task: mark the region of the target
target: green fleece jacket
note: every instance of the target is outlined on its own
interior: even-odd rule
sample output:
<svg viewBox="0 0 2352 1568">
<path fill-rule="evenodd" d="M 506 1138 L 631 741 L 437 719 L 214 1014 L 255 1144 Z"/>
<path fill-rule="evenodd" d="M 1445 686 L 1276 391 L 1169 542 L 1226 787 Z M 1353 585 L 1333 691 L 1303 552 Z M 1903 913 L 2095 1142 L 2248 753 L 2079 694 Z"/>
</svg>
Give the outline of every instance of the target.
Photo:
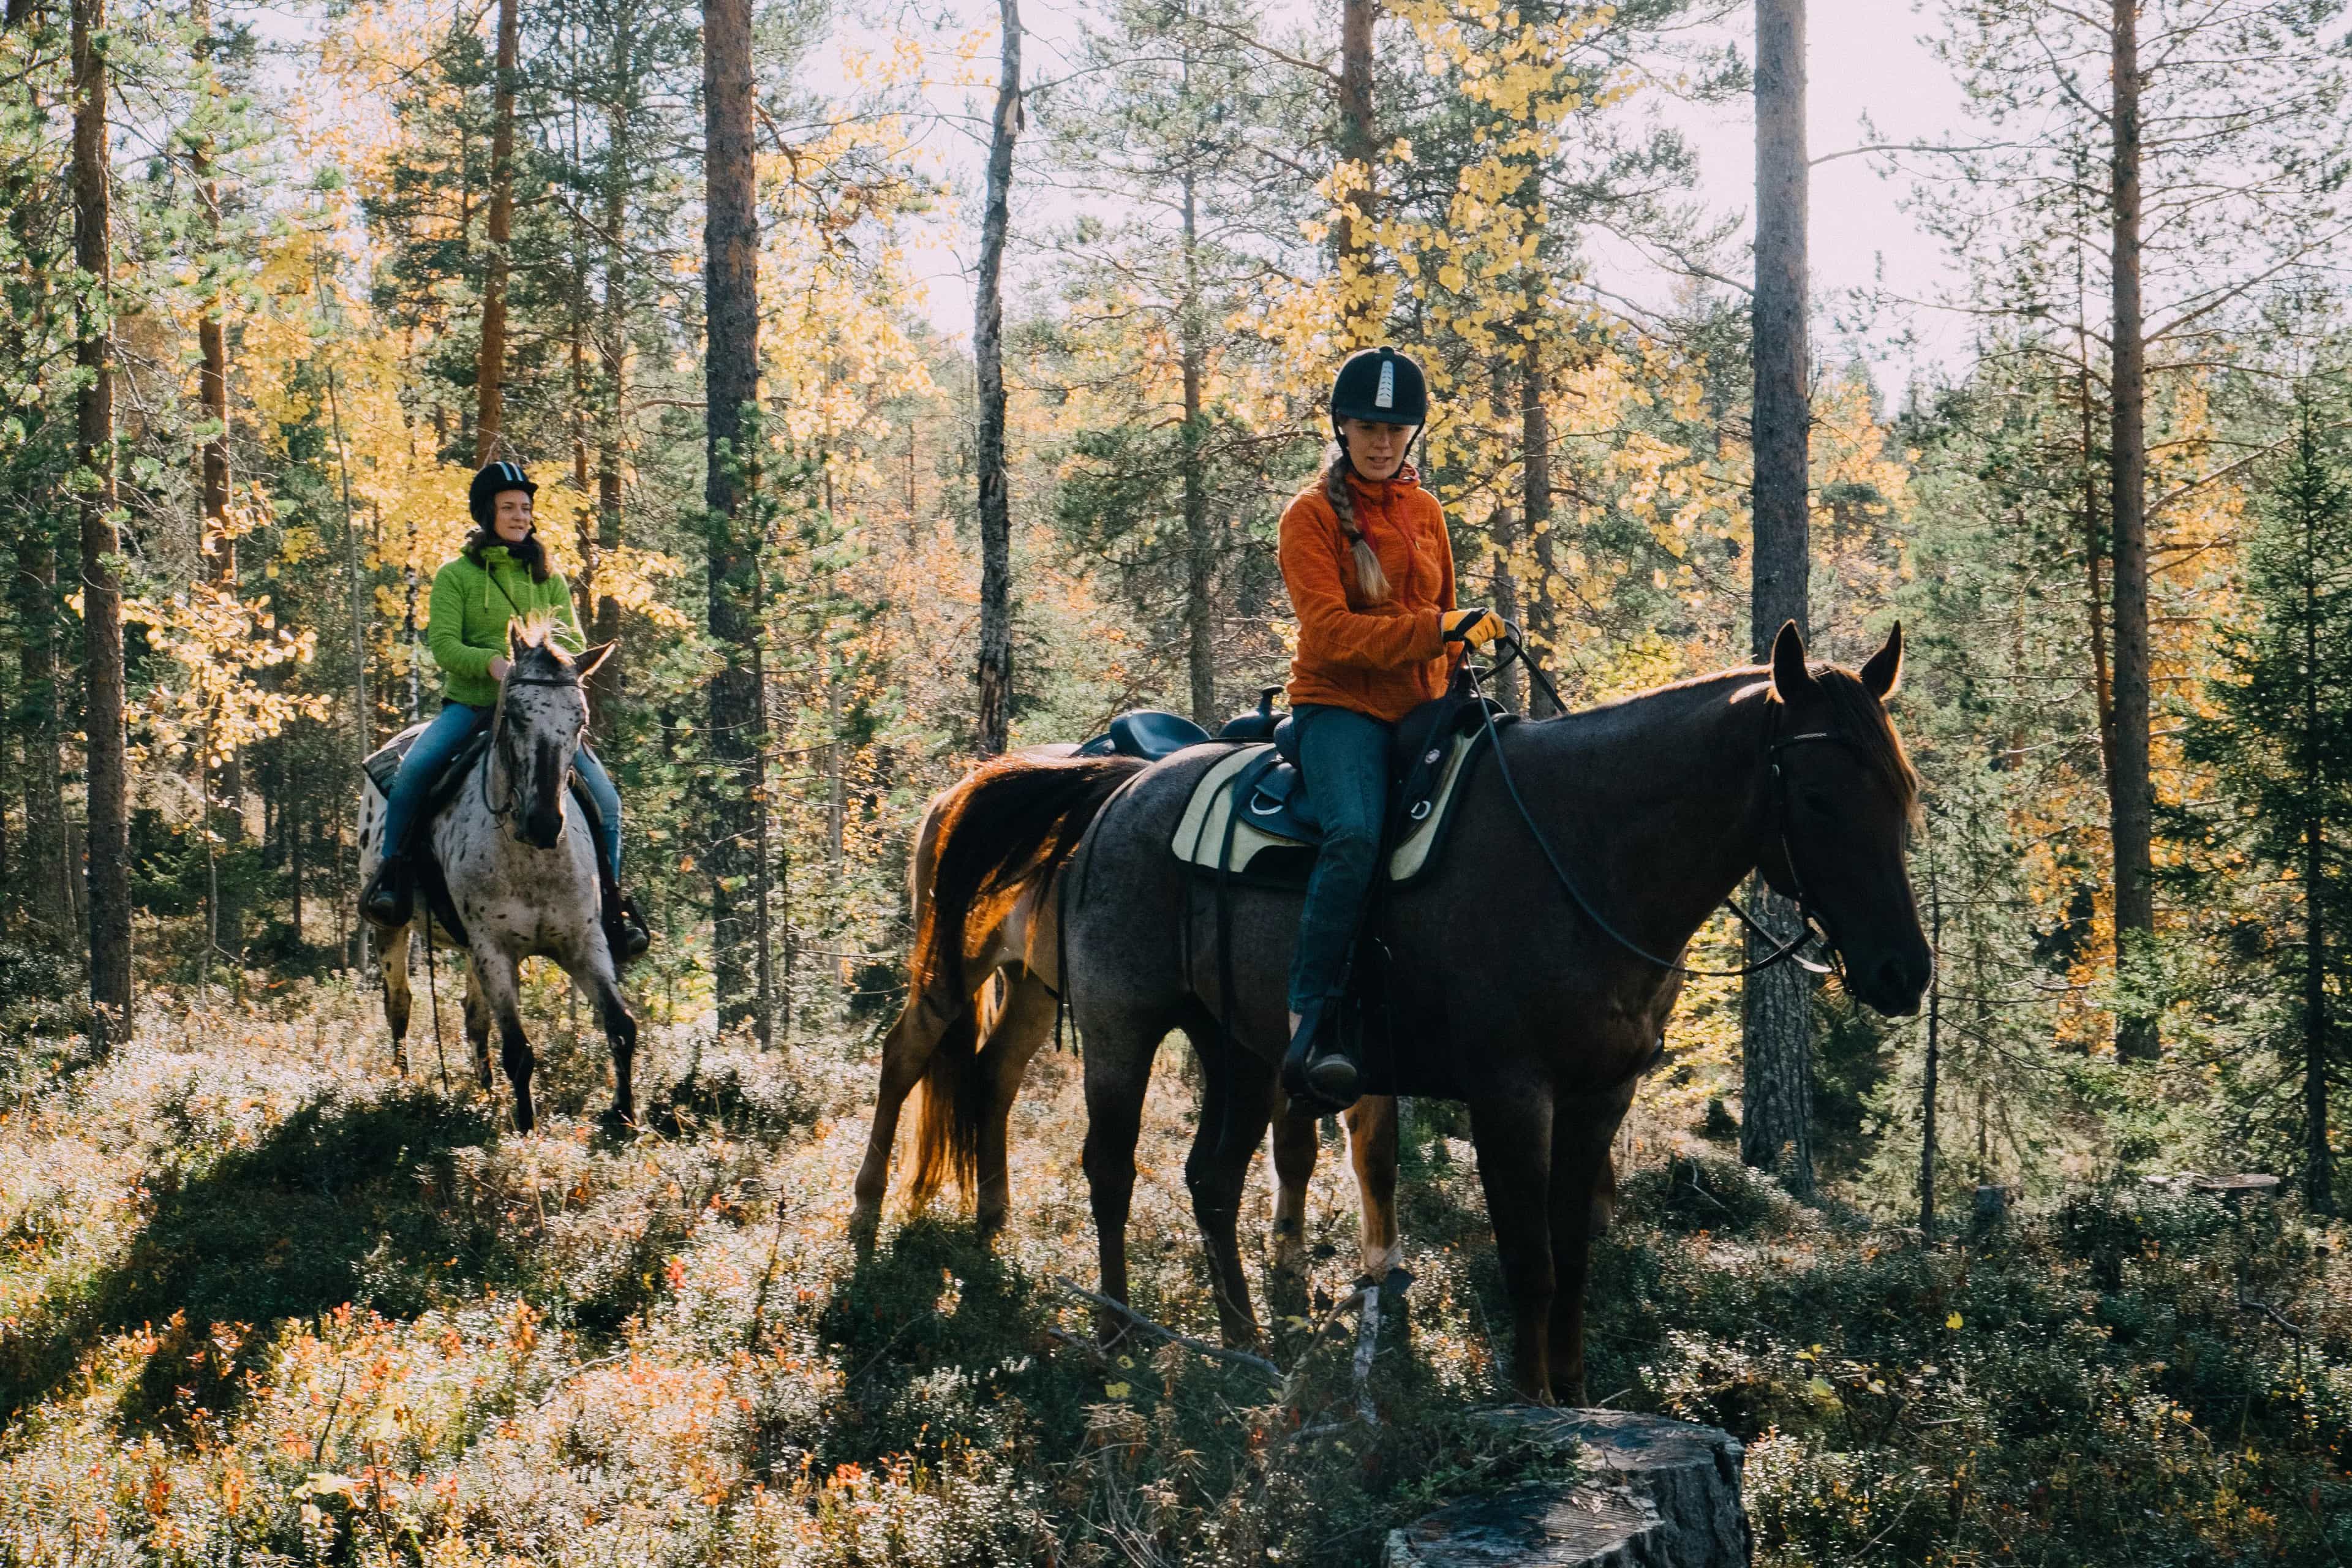
<svg viewBox="0 0 2352 1568">
<path fill-rule="evenodd" d="M 492 659 L 508 654 L 508 622 L 541 613 L 556 623 L 551 640 L 567 653 L 577 653 L 583 647 L 568 584 L 561 573 L 551 573 L 543 583 L 534 583 L 529 570 L 499 544 L 484 550 L 482 565 L 462 554 L 445 564 L 435 576 L 428 606 L 427 645 L 436 662 L 445 671 L 445 698 L 476 707 L 489 707 L 498 700 L 499 686 L 488 671 Z"/>
</svg>

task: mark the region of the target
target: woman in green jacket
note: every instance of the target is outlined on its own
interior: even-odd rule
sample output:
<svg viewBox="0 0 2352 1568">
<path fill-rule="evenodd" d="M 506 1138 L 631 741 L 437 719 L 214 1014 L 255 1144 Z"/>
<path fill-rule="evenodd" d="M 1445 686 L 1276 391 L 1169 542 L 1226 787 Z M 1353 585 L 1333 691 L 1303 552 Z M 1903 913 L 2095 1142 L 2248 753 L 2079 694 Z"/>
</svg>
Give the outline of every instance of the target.
<svg viewBox="0 0 2352 1568">
<path fill-rule="evenodd" d="M 445 674 L 444 707 L 409 748 L 390 790 L 383 824 L 383 858 L 362 901 L 363 915 L 379 925 L 397 924 L 405 903 L 408 868 L 403 850 L 425 792 L 447 763 L 492 715 L 508 667 L 508 623 L 539 615 L 555 623 L 551 640 L 569 654 L 584 647 L 566 580 L 550 569 L 532 517 L 535 485 L 517 464 L 499 460 L 483 466 L 472 480 L 468 505 L 476 525 L 458 555 L 437 572 L 429 600 L 428 647 Z M 648 946 L 648 932 L 635 905 L 619 892 L 622 806 L 616 790 L 593 752 L 583 746 L 575 756 L 574 770 L 598 808 L 600 864 L 604 875 L 605 923 L 618 961 L 636 956 Z"/>
</svg>

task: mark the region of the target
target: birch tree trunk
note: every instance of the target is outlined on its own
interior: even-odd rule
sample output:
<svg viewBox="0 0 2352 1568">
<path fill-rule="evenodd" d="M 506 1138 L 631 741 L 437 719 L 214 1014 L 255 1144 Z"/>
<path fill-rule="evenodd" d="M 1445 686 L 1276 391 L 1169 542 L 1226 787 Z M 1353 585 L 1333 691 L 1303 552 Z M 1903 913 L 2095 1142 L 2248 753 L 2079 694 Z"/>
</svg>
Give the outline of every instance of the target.
<svg viewBox="0 0 2352 1568">
<path fill-rule="evenodd" d="M 1762 663 L 1784 622 L 1807 626 L 1809 593 L 1808 177 L 1805 120 L 1805 15 L 1803 0 L 1758 0 L 1756 26 L 1757 222 L 1753 322 L 1751 636 L 1753 656 Z M 1804 970 L 1785 963 L 1744 982 L 1742 1159 L 1751 1166 L 1776 1172 L 1792 1193 L 1810 1195 L 1813 1186 L 1810 1085 L 1810 989 Z M 1758 919 L 1783 941 L 1799 928 L 1794 905 L 1769 893 L 1759 879 L 1754 887 Z M 1752 963 L 1773 950 L 1752 932 L 1746 947 Z"/>
<path fill-rule="evenodd" d="M 1003 37 L 1000 81 L 992 124 L 975 301 L 974 349 L 979 399 L 978 462 L 978 516 L 982 557 L 978 670 L 977 746 L 982 755 L 998 755 L 1008 747 L 1012 680 L 1009 493 L 1005 445 L 1007 402 L 1002 360 L 1002 264 L 1009 229 L 1009 190 L 1015 142 L 1022 127 L 1021 27 L 1017 0 L 999 0 Z"/>
</svg>

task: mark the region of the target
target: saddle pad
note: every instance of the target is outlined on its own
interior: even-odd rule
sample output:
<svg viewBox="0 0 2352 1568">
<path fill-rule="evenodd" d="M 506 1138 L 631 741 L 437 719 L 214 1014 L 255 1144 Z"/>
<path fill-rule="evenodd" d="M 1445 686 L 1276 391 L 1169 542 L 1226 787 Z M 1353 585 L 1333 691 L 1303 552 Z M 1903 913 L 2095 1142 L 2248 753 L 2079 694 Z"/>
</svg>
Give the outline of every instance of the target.
<svg viewBox="0 0 2352 1568">
<path fill-rule="evenodd" d="M 446 806 L 488 744 L 488 731 L 487 726 L 462 747 L 428 790 L 418 824 L 432 821 Z M 379 794 L 386 796 L 410 747 L 430 721 L 418 721 L 401 731 L 361 762 L 362 770 Z M 570 780 L 572 797 L 581 807 L 592 829 L 603 826 L 594 800 L 574 772 Z"/>
<path fill-rule="evenodd" d="M 1245 804 L 1235 798 L 1274 751 L 1272 744 L 1241 745 L 1205 772 L 1195 785 L 1172 837 L 1171 848 L 1179 860 L 1209 872 L 1222 869 L 1234 878 L 1288 885 L 1302 882 L 1312 862 L 1316 840 L 1269 832 L 1252 822 Z M 1420 821 L 1408 823 L 1387 860 L 1389 880 L 1401 885 L 1413 882 L 1432 867 L 1465 780 L 1486 741 L 1484 727 L 1448 738 L 1449 752 L 1430 798 L 1431 809 Z"/>
</svg>

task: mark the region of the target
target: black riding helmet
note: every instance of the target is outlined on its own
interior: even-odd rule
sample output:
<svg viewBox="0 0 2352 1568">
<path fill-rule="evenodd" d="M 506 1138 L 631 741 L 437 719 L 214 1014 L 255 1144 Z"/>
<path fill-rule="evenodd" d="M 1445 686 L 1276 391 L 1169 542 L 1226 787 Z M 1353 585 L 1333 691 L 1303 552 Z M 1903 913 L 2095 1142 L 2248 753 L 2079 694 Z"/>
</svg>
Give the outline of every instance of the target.
<svg viewBox="0 0 2352 1568">
<path fill-rule="evenodd" d="M 1426 424 L 1428 405 L 1425 379 L 1420 367 L 1412 358 L 1389 346 L 1358 352 L 1345 360 L 1335 379 L 1330 398 L 1330 416 L 1336 431 L 1343 418 L 1419 427 Z"/>
<path fill-rule="evenodd" d="M 474 476 L 469 488 L 469 512 L 475 521 L 486 529 L 495 521 L 497 495 L 507 490 L 518 489 L 534 497 L 538 487 L 519 465 L 504 459 L 484 464 Z"/>
</svg>

